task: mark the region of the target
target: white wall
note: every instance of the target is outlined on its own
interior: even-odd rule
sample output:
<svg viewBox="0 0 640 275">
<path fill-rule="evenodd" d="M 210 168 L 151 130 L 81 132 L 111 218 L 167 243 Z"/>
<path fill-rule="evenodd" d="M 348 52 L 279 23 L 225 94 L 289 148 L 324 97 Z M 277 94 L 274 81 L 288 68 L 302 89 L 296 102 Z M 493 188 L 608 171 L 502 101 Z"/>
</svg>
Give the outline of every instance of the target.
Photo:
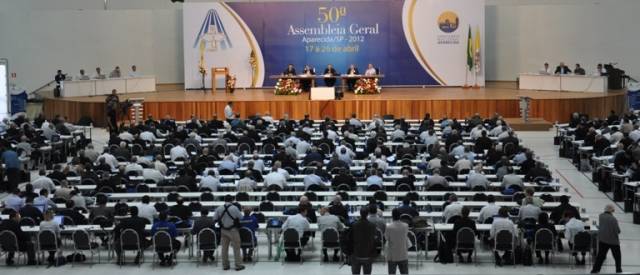
<svg viewBox="0 0 640 275">
<path fill-rule="evenodd" d="M 0 0 L 0 56 L 10 59 L 12 72 L 18 73 L 17 83 L 32 91 L 53 78 L 56 69 L 61 68 L 75 76 L 81 67 L 92 73 L 96 66 L 101 66 L 104 71 L 109 71 L 117 64 L 127 71 L 130 64 L 137 64 L 143 73 L 157 75 L 159 83 L 183 83 L 182 22 L 181 4 L 172 4 L 169 0 L 109 0 L 109 10 L 104 11 L 104 0 Z M 637 33 L 640 27 L 634 18 L 640 10 L 640 0 L 487 0 L 486 15 L 486 54 L 485 67 L 487 80 L 514 80 L 519 72 L 537 71 L 545 61 L 554 64 L 562 60 L 572 65 L 578 61 L 591 72 L 595 63 L 616 62 L 633 76 L 640 76 L 640 37 Z"/>
</svg>

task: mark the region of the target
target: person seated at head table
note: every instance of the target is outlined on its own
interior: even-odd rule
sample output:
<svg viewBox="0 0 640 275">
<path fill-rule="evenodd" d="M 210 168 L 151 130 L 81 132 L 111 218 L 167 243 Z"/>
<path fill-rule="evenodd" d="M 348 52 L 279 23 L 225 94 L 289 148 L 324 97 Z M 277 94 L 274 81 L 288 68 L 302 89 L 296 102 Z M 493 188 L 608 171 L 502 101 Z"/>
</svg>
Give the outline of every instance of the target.
<svg viewBox="0 0 640 275">
<path fill-rule="evenodd" d="M 109 78 L 119 78 L 121 77 L 121 73 L 119 65 L 118 67 L 117 65 L 111 73 L 110 71 Z"/>
<path fill-rule="evenodd" d="M 560 63 L 556 68 L 554 72 L 554 74 L 570 74 L 571 72 L 571 70 L 566 66 L 564 62 L 560 62 Z"/>
<path fill-rule="evenodd" d="M 301 79 L 300 82 L 301 87 L 303 91 L 307 92 L 311 90 L 313 80 L 311 79 Z M 305 66 L 302 73 L 306 76 L 310 76 L 315 75 L 315 69 L 313 68 L 309 65 L 305 65 Z"/>
<path fill-rule="evenodd" d="M 91 78 L 96 79 L 106 79 L 106 77 L 103 73 L 102 75 L 101 69 L 102 68 L 98 67 L 97 66 L 96 71 L 93 77 Z"/>
<path fill-rule="evenodd" d="M 131 68 L 131 70 L 128 75 L 129 75 L 129 77 L 133 78 L 141 76 L 139 75 L 141 74 L 137 71 L 137 67 L 136 65 L 132 65 Z"/>
<path fill-rule="evenodd" d="M 369 63 L 366 72 L 365 70 L 365 75 L 368 76 L 378 75 L 379 74 L 378 69 L 373 66 L 373 64 Z"/>
<path fill-rule="evenodd" d="M 579 63 L 578 62 L 575 66 L 574 73 L 576 75 L 584 75 L 586 74 L 585 70 L 581 67 Z"/>
<path fill-rule="evenodd" d="M 287 68 L 284 70 L 282 74 L 286 76 L 292 76 L 296 75 L 296 71 L 293 64 L 288 64 Z"/>
<path fill-rule="evenodd" d="M 336 82 L 336 79 L 332 77 L 339 75 L 337 71 L 333 68 L 332 64 L 328 64 L 324 72 L 325 80 L 324 78 L 325 86 L 330 87 L 334 87 Z"/>
<path fill-rule="evenodd" d="M 358 75 L 360 74 L 357 68 L 354 64 L 351 64 L 348 69 L 347 71 L 347 75 L 349 76 L 353 76 Z M 348 91 L 353 91 L 354 89 L 355 83 L 356 85 L 357 79 L 355 78 L 349 78 L 345 81 L 347 82 L 347 87 Z"/>
<path fill-rule="evenodd" d="M 80 69 L 79 76 L 78 74 L 75 78 L 75 80 L 90 80 L 90 76 L 86 75 L 84 69 Z"/>
</svg>

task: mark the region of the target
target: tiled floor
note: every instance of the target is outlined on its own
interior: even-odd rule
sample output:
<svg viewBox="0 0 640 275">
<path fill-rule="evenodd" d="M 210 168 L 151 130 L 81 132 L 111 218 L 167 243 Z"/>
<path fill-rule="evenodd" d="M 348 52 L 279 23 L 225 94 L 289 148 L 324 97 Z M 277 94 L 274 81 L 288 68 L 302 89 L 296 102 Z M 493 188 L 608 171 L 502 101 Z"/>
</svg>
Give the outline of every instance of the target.
<svg viewBox="0 0 640 275">
<path fill-rule="evenodd" d="M 558 177 L 567 190 L 572 193 L 574 199 L 586 208 L 586 214 L 593 218 L 597 216 L 603 209 L 604 205 L 611 202 L 605 195 L 598 191 L 596 187 L 590 180 L 590 176 L 579 172 L 572 166 L 568 160 L 558 158 L 557 148 L 552 145 L 553 131 L 547 132 L 521 132 L 520 136 L 523 140 L 525 145 L 533 149 L 542 161 L 548 164 L 553 173 L 554 177 Z M 482 248 L 478 256 L 479 264 L 453 264 L 443 265 L 432 261 L 435 251 L 431 251 L 428 259 L 419 266 L 412 264 L 410 270 L 410 274 L 511 274 L 515 273 L 530 274 L 580 274 L 589 272 L 591 266 L 583 267 L 573 267 L 568 264 L 569 255 L 565 252 L 556 254 L 553 260 L 554 264 L 548 266 L 516 267 L 511 266 L 496 268 L 493 263 L 491 254 L 486 248 Z M 336 264 L 321 264 L 319 254 L 319 244 L 316 239 L 315 246 L 305 252 L 305 264 L 284 264 L 267 261 L 266 252 L 266 240 L 263 234 L 260 238 L 261 245 L 260 262 L 254 265 L 247 265 L 247 269 L 241 272 L 229 271 L 227 273 L 248 274 L 298 274 L 302 272 L 309 275 L 318 274 L 350 274 L 349 267 Z M 121 268 L 113 264 L 101 264 L 90 266 L 80 266 L 72 267 L 68 265 L 63 267 L 46 269 L 47 274 L 54 275 L 62 274 L 67 275 L 108 275 L 115 273 L 137 273 L 152 272 L 159 274 L 201 272 L 221 272 L 221 266 L 198 266 L 193 262 L 189 262 L 185 253 L 181 253 L 178 265 L 172 269 L 153 267 L 149 264 L 143 264 L 141 268 L 133 266 L 128 266 Z M 624 214 L 618 207 L 616 214 L 621 226 L 622 232 L 621 236 L 622 242 L 623 268 L 625 272 L 640 272 L 640 261 L 636 262 L 640 253 L 640 225 L 633 225 L 631 214 Z M 15 269 L 0 267 L 2 274 L 26 274 L 30 272 L 41 272 L 45 271 L 44 267 L 31 268 L 23 267 Z M 374 264 L 373 274 L 386 274 L 388 268 L 381 260 Z M 94 141 L 98 144 L 103 144 L 107 135 L 101 130 L 94 130 Z M 603 268 L 603 273 L 614 272 L 613 261 L 610 255 Z M 151 258 L 151 254 L 147 253 L 147 263 Z"/>
</svg>

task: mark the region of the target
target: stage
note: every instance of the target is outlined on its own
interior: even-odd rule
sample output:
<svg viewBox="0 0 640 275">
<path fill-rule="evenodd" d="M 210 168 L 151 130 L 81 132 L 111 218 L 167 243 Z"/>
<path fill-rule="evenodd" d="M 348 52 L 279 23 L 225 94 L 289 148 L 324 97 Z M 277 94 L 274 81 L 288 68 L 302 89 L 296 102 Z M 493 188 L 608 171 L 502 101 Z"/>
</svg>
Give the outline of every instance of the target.
<svg viewBox="0 0 640 275">
<path fill-rule="evenodd" d="M 506 118 L 519 118 L 519 97 L 527 96 L 532 98 L 530 117 L 543 119 L 548 122 L 567 122 L 572 112 L 586 113 L 593 117 L 602 117 L 607 115 L 611 109 L 619 113 L 626 109 L 626 93 L 622 91 L 611 91 L 607 93 L 552 92 L 529 90 L 517 90 L 515 82 L 488 82 L 487 87 L 474 89 L 465 89 L 458 87 L 395 87 L 391 88 L 383 87 L 381 94 L 371 95 L 356 95 L 347 92 L 342 100 L 326 101 L 310 101 L 308 92 L 295 96 L 275 96 L 272 89 L 238 89 L 232 94 L 225 94 L 222 89 L 215 92 L 198 90 L 185 91 L 181 85 L 157 85 L 157 92 L 120 95 L 121 101 L 130 98 L 144 98 L 144 111 L 145 117 L 150 114 L 159 119 L 168 114 L 178 120 L 185 120 L 195 113 L 200 119 L 209 120 L 214 112 L 222 119 L 224 108 L 228 101 L 234 101 L 234 110 L 244 117 L 268 112 L 275 118 L 280 118 L 287 112 L 290 118 L 299 119 L 308 113 L 312 119 L 321 119 L 327 116 L 336 119 L 343 119 L 355 112 L 358 117 L 367 119 L 376 114 L 383 115 L 388 114 L 409 119 L 421 119 L 425 113 L 430 113 L 435 118 L 440 118 L 446 115 L 453 118 L 464 118 L 477 113 L 485 117 L 497 112 Z M 45 98 L 43 107 L 46 117 L 52 117 L 57 114 L 67 116 L 70 122 L 76 122 L 81 116 L 91 116 L 95 126 L 105 126 L 105 96 L 93 96 L 95 97 Z"/>
</svg>

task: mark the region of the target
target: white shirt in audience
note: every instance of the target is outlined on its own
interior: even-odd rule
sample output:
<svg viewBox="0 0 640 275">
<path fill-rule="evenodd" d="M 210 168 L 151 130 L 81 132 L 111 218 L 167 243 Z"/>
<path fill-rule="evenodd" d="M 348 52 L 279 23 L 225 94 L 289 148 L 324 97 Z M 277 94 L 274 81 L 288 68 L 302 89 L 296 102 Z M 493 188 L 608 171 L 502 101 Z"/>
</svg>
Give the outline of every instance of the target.
<svg viewBox="0 0 640 275">
<path fill-rule="evenodd" d="M 484 223 L 484 222 L 487 218 L 491 218 L 497 215 L 499 211 L 500 207 L 493 202 L 489 203 L 481 208 L 477 221 L 480 222 Z"/>
<path fill-rule="evenodd" d="M 138 216 L 142 218 L 144 218 L 148 220 L 152 223 L 154 218 L 157 214 L 157 211 L 153 206 L 149 204 L 142 203 L 138 205 L 137 204 L 138 210 Z"/>
<path fill-rule="evenodd" d="M 148 168 L 144 168 L 142 174 L 145 180 L 149 179 L 153 180 L 156 184 L 164 181 L 164 177 L 162 173 L 159 170 L 155 169 Z"/>
<path fill-rule="evenodd" d="M 173 162 L 174 161 L 179 158 L 182 158 L 186 160 L 189 159 L 189 155 L 187 151 L 183 146 L 179 145 L 177 145 L 170 150 L 170 158 Z"/>
<path fill-rule="evenodd" d="M 220 184 L 220 181 L 215 177 L 211 175 L 206 175 L 208 176 L 203 177 L 200 182 L 200 188 L 207 188 L 214 192 L 217 192 Z"/>
<path fill-rule="evenodd" d="M 134 136 L 130 133 L 126 131 L 120 133 L 118 137 L 123 140 L 130 142 L 132 142 L 134 140 Z"/>
<path fill-rule="evenodd" d="M 461 216 L 461 211 L 463 206 L 460 202 L 456 201 L 455 201 L 445 207 L 443 213 L 444 220 L 447 221 L 452 217 L 457 216 Z"/>
<path fill-rule="evenodd" d="M 31 183 L 33 187 L 35 190 L 42 189 L 47 189 L 51 195 L 55 189 L 55 185 L 52 180 L 52 179 L 46 176 L 40 176 L 32 182 Z"/>
<path fill-rule="evenodd" d="M 125 175 L 129 173 L 130 172 L 134 171 L 139 175 L 143 175 L 143 168 L 140 164 L 136 163 L 130 163 L 125 166 L 125 170 L 124 171 Z"/>
<path fill-rule="evenodd" d="M 283 189 L 286 187 L 286 179 L 284 175 L 282 173 L 273 171 L 263 177 L 264 181 L 266 187 L 273 185 L 276 185 Z"/>
<path fill-rule="evenodd" d="M 142 131 L 139 136 L 141 140 L 148 141 L 149 143 L 153 143 L 156 141 L 156 137 L 152 132 L 148 131 Z"/>
<path fill-rule="evenodd" d="M 295 229 L 298 233 L 301 238 L 303 234 L 303 233 L 308 230 L 310 226 L 309 222 L 306 217 L 300 214 L 295 214 L 297 215 L 289 216 L 287 219 L 284 223 L 282 227 L 283 231 L 287 229 L 291 228 Z"/>
<path fill-rule="evenodd" d="M 495 217 L 493 221 L 492 225 L 490 229 L 490 239 L 494 239 L 498 232 L 503 231 L 501 230 L 506 230 L 512 233 L 512 236 L 516 237 L 515 227 L 514 223 L 508 218 L 499 217 Z"/>
<path fill-rule="evenodd" d="M 565 224 L 565 236 L 567 240 L 571 243 L 573 243 L 575 235 L 576 235 L 581 232 L 584 231 L 585 223 L 580 220 L 573 217 Z"/>
<path fill-rule="evenodd" d="M 167 171 L 168 171 L 168 167 L 161 161 L 155 161 L 154 164 L 154 168 L 159 171 L 162 175 L 166 175 Z"/>
<path fill-rule="evenodd" d="M 103 158 L 105 159 L 105 163 L 109 165 L 110 165 L 111 169 L 114 170 L 118 167 L 118 160 L 111 154 L 106 152 L 102 154 L 98 159 Z"/>
</svg>

